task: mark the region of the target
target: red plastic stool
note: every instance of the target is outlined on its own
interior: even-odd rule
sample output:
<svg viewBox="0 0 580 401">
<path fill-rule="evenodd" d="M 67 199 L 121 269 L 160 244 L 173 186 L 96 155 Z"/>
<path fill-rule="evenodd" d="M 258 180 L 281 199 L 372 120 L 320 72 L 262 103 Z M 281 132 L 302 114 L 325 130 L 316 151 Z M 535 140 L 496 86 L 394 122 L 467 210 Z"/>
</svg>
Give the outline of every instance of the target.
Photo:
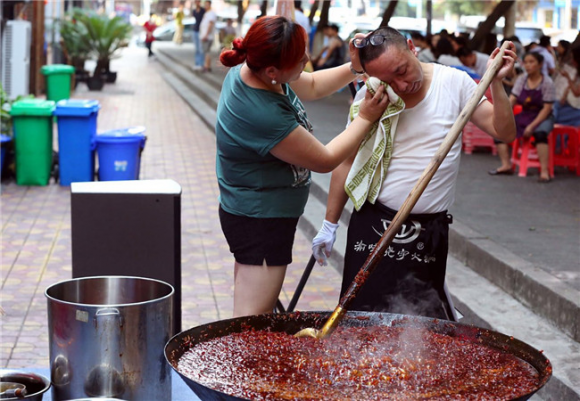
<svg viewBox="0 0 580 401">
<path fill-rule="evenodd" d="M 576 171 L 576 175 L 580 177 L 580 129 L 576 127 L 556 124 L 550 136 L 553 137 L 553 144 L 559 144 L 559 148 L 555 146 L 552 153 L 554 166 L 559 166 L 568 167 L 570 171 Z"/>
<path fill-rule="evenodd" d="M 529 138 L 520 138 L 515 140 L 512 144 L 512 159 L 511 157 L 512 169 L 515 171 L 516 166 L 519 166 L 519 172 L 517 176 L 526 177 L 528 168 L 536 168 L 540 169 L 540 164 L 534 144 L 534 137 Z M 553 159 L 554 145 L 553 136 L 551 133 L 548 137 L 549 154 L 548 167 L 549 177 L 554 178 L 554 157 Z"/>
<path fill-rule="evenodd" d="M 497 155 L 497 150 L 496 146 L 492 137 L 485 132 L 480 129 L 474 124 L 468 121 L 464 128 L 463 133 L 462 139 L 464 151 L 467 154 L 472 154 L 475 147 L 485 147 L 490 148 L 493 155 Z"/>
</svg>

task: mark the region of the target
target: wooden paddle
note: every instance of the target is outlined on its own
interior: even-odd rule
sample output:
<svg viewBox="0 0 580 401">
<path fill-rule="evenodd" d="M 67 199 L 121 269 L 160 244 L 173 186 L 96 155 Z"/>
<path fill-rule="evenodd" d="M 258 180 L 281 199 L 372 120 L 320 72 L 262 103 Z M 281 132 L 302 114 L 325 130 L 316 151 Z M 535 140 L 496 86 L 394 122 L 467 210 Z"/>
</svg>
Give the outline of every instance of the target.
<svg viewBox="0 0 580 401">
<path fill-rule="evenodd" d="M 484 94 L 503 63 L 503 58 L 505 51 L 511 42 L 505 42 L 479 83 L 470 99 L 463 109 L 428 165 L 388 227 L 352 282 L 332 314 L 326 322 L 322 329 L 304 328 L 294 335 L 300 337 L 312 337 L 321 339 L 332 333 L 346 312 L 350 304 L 366 280 L 382 259 L 387 248 L 391 243 L 439 167 L 475 110 Z"/>
</svg>

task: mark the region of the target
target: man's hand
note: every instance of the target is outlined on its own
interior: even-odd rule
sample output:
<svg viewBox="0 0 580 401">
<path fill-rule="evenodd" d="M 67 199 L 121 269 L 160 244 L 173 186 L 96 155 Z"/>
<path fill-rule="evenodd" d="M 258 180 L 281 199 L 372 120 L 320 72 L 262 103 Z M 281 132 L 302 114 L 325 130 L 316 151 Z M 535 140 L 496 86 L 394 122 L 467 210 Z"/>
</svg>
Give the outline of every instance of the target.
<svg viewBox="0 0 580 401">
<path fill-rule="evenodd" d="M 500 81 L 509 76 L 513 69 L 517 56 L 515 52 L 515 45 L 511 42 L 507 42 L 508 46 L 505 50 L 503 58 L 503 63 L 496 75 L 495 79 Z M 487 64 L 487 68 L 489 68 L 500 50 L 500 48 L 496 48 L 490 56 Z"/>
<path fill-rule="evenodd" d="M 336 239 L 336 232 L 340 224 L 335 224 L 328 221 L 324 219 L 322 227 L 318 233 L 315 237 L 312 242 L 312 247 L 313 255 L 317 261 L 321 266 L 327 266 L 327 260 L 331 253 L 333 245 Z"/>
</svg>

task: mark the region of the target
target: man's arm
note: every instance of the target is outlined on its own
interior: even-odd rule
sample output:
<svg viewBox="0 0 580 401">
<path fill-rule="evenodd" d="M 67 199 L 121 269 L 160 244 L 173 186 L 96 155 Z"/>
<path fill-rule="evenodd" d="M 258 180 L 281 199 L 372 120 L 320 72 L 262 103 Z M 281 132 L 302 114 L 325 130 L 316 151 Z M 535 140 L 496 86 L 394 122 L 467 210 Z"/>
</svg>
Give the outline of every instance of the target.
<svg viewBox="0 0 580 401">
<path fill-rule="evenodd" d="M 334 38 L 326 49 L 326 52 L 323 51 L 319 57 L 317 61 L 317 65 L 320 66 L 324 65 L 324 64 L 330 57 L 338 46 L 337 42 L 339 42 L 336 40 Z"/>
<path fill-rule="evenodd" d="M 203 41 L 207 41 L 208 39 L 209 33 L 212 32 L 213 28 L 215 24 L 215 22 L 214 20 L 210 20 L 206 31 L 204 36 L 202 39 Z"/>
<path fill-rule="evenodd" d="M 511 104 L 503 86 L 502 81 L 510 72 L 513 68 L 516 57 L 514 44 L 510 42 L 510 46 L 505 51 L 503 64 L 496 75 L 491 84 L 491 92 L 493 101 L 493 105 L 487 101 L 482 102 L 476 109 L 471 118 L 472 122 L 481 129 L 497 139 L 507 143 L 512 142 L 516 136 L 516 127 Z M 496 48 L 490 57 L 488 64 L 488 68 L 493 60 L 499 52 L 499 48 Z"/>
<path fill-rule="evenodd" d="M 356 154 L 355 152 L 351 157 L 338 166 L 332 173 L 328 196 L 325 218 L 328 221 L 336 224 L 339 220 L 343 210 L 348 200 L 348 196 L 344 189 L 345 183 Z"/>
</svg>

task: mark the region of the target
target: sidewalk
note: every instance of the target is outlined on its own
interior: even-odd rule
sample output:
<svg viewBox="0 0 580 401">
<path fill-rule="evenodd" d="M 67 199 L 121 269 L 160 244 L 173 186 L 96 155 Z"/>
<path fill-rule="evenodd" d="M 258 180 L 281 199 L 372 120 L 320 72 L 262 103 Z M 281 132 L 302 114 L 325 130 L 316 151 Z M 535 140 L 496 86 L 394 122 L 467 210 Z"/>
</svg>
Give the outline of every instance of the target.
<svg viewBox="0 0 580 401">
<path fill-rule="evenodd" d="M 113 61 L 112 68 L 118 72 L 117 84 L 107 84 L 102 92 L 89 92 L 81 83 L 74 94 L 75 98 L 99 100 L 101 107 L 98 120 L 99 131 L 136 125 L 146 125 L 147 142 L 141 164 L 141 179 L 173 179 L 182 186 L 182 326 L 184 330 L 204 323 L 228 318 L 232 316 L 233 272 L 234 262 L 220 228 L 217 212 L 218 189 L 215 174 L 215 136 L 161 78 L 163 69 L 154 58 L 148 59 L 145 51 L 139 48 L 127 48 L 121 59 Z M 62 187 L 52 182 L 46 187 L 19 187 L 13 182 L 2 183 L 2 228 L 1 305 L 4 312 L 0 317 L 1 329 L 0 366 L 10 368 L 48 368 L 48 325 L 44 289 L 58 281 L 71 279 L 70 187 Z M 296 308 L 304 310 L 332 310 L 336 305 L 341 276 L 332 268 L 315 268 Z M 281 300 L 286 306 L 310 257 L 310 240 L 298 231 L 294 251 L 294 261 L 288 270 Z"/>
</svg>

